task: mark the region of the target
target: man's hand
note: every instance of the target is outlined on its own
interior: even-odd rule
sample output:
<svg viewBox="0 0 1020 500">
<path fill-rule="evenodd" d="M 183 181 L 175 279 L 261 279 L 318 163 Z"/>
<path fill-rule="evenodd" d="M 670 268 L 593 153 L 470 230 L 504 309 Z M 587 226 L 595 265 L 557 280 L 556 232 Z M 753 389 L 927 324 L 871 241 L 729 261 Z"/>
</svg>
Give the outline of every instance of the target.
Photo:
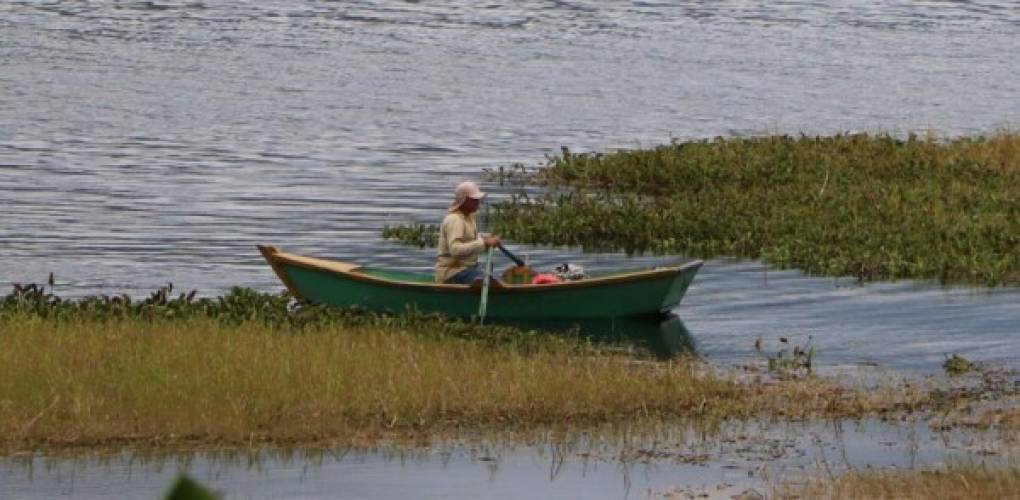
<svg viewBox="0 0 1020 500">
<path fill-rule="evenodd" d="M 496 234 L 495 235 L 491 235 L 482 239 L 486 247 L 492 248 L 497 247 L 501 244 L 501 240 L 500 235 Z"/>
</svg>

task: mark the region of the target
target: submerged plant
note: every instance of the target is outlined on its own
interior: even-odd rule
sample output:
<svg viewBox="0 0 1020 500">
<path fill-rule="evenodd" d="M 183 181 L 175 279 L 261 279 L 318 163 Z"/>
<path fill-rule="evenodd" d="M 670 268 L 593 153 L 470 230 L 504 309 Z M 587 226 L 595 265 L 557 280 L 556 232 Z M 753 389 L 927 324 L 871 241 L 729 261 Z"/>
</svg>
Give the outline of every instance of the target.
<svg viewBox="0 0 1020 500">
<path fill-rule="evenodd" d="M 782 378 L 793 378 L 811 374 L 815 349 L 812 343 L 813 338 L 809 335 L 807 343 L 803 347 L 796 345 L 790 344 L 788 339 L 780 336 L 779 341 L 784 346 L 773 355 L 766 354 L 761 345 L 761 338 L 757 339 L 755 343 L 755 349 L 758 354 L 763 356 L 767 359 L 769 372 L 773 373 Z"/>
<path fill-rule="evenodd" d="M 972 371 L 976 369 L 976 365 L 972 362 L 963 357 L 956 354 L 947 357 L 942 365 L 947 375 L 961 375 Z"/>
</svg>

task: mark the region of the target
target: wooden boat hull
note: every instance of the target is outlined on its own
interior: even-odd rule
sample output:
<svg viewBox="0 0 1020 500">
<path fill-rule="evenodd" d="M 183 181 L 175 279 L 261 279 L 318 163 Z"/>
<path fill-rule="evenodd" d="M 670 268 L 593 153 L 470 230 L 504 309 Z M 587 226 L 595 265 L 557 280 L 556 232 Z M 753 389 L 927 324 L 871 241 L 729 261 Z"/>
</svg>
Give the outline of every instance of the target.
<svg viewBox="0 0 1020 500">
<path fill-rule="evenodd" d="M 313 258 L 281 252 L 277 248 L 260 246 L 263 255 L 293 296 L 313 302 L 342 306 L 358 306 L 377 311 L 401 312 L 411 307 L 425 313 L 436 312 L 455 317 L 469 318 L 478 314 L 481 287 L 474 285 L 437 284 L 430 281 L 431 276 L 370 269 L 348 263 Z M 681 266 L 623 273 L 558 284 L 536 285 L 503 285 L 494 282 L 489 292 L 487 318 L 530 319 L 610 318 L 639 316 L 666 312 L 680 303 L 702 262 L 696 261 Z"/>
</svg>

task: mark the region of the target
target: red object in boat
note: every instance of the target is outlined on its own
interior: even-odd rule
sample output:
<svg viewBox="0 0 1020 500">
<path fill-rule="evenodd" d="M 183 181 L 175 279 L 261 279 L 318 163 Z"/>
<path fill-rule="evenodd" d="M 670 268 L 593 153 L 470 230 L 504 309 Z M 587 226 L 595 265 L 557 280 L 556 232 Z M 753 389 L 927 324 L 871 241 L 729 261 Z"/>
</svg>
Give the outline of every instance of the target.
<svg viewBox="0 0 1020 500">
<path fill-rule="evenodd" d="M 546 284 L 559 283 L 563 281 L 560 278 L 552 274 L 547 273 L 543 273 L 535 276 L 532 281 L 532 284 Z"/>
</svg>

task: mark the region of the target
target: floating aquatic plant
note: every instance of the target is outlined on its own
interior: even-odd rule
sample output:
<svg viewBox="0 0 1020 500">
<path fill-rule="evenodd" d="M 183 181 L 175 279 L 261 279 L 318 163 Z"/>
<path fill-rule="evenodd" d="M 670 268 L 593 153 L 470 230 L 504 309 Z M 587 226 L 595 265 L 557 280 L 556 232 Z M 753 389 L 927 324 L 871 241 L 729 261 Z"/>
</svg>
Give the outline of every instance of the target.
<svg viewBox="0 0 1020 500">
<path fill-rule="evenodd" d="M 1002 133 L 991 136 L 945 140 L 934 137 L 855 134 L 824 137 L 780 136 L 675 142 L 649 149 L 598 153 L 567 153 L 548 159 L 546 167 L 519 177 L 545 190 L 534 196 L 523 190 L 491 207 L 490 220 L 494 231 L 524 243 L 580 246 L 589 251 L 624 251 L 630 253 L 672 253 L 700 257 L 732 256 L 761 259 L 780 268 L 795 267 L 815 275 L 856 276 L 860 280 L 918 278 L 991 285 L 1020 284 L 1020 134 Z"/>
<path fill-rule="evenodd" d="M 386 314 L 355 307 L 341 307 L 303 302 L 294 299 L 285 291 L 278 294 L 260 292 L 249 288 L 233 287 L 225 295 L 213 297 L 197 297 L 197 291 L 174 294 L 174 285 L 170 283 L 152 292 L 146 299 L 136 299 L 126 294 L 88 296 L 75 299 L 64 299 L 44 286 L 33 284 L 15 284 L 11 293 L 0 298 L 0 326 L 41 319 L 65 323 L 93 322 L 146 321 L 170 321 L 211 320 L 224 326 L 251 325 L 255 324 L 291 331 L 300 331 L 321 328 L 355 328 L 410 329 L 425 337 L 457 338 L 491 346 L 511 344 L 523 352 L 537 351 L 552 345 L 560 346 L 572 343 L 580 349 L 593 352 L 609 349 L 608 345 L 596 345 L 582 340 L 579 330 L 557 331 L 499 325 L 484 326 L 435 314 L 427 314 L 410 308 L 398 314 Z"/>
<path fill-rule="evenodd" d="M 385 226 L 382 232 L 383 239 L 394 240 L 403 244 L 423 248 L 436 247 L 438 242 L 439 226 L 432 224 L 419 224 L 411 224 L 392 226 Z"/>
</svg>

